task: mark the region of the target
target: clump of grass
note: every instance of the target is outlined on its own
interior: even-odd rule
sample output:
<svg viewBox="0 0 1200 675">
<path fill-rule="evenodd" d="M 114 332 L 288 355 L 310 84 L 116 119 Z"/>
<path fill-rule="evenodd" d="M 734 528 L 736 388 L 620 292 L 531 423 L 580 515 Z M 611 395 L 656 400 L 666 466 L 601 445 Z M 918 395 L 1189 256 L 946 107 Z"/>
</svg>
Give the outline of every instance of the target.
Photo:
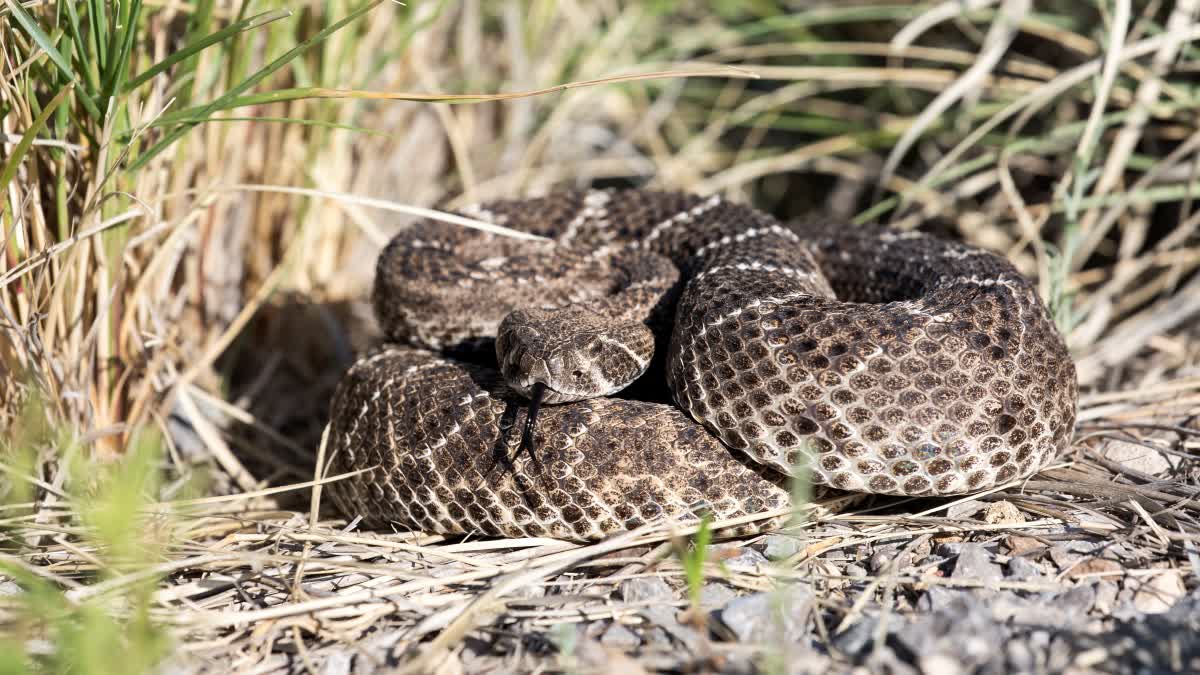
<svg viewBox="0 0 1200 675">
<path fill-rule="evenodd" d="M 153 569 L 165 555 L 171 529 L 169 518 L 154 508 L 159 496 L 162 443 L 152 431 L 135 435 L 124 458 L 98 467 L 82 455 L 80 443 L 54 426 L 41 400 L 32 397 L 24 408 L 20 424 L 0 444 L 0 456 L 6 458 L 3 485 L 7 488 L 0 504 L 5 516 L 0 543 L 0 571 L 19 591 L 8 591 L 0 647 L 3 673 L 67 672 L 111 675 L 153 673 L 173 642 L 166 628 L 152 618 L 153 597 L 161 578 Z M 82 578 L 70 579 L 27 563 L 47 544 L 86 552 L 90 563 Z M 44 512 L 51 504 L 33 500 L 37 484 L 47 484 L 37 478 L 39 454 L 49 454 L 62 458 L 56 467 L 65 475 L 51 481 L 60 487 L 52 491 L 74 516 L 62 522 L 56 514 Z"/>
</svg>

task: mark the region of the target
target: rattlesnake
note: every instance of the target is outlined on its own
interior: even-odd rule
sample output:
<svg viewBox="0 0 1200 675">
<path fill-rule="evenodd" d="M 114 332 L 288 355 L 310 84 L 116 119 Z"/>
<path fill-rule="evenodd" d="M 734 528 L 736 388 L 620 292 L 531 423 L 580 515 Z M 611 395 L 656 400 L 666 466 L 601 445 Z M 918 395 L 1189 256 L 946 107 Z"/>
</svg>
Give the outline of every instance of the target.
<svg viewBox="0 0 1200 675">
<path fill-rule="evenodd" d="M 845 491 L 928 496 L 973 492 L 1033 473 L 1067 445 L 1073 430 L 1077 400 L 1076 368 L 1036 289 L 1007 260 L 985 250 L 915 232 L 824 223 L 785 226 L 765 213 L 717 197 L 630 189 L 561 192 L 538 198 L 494 201 L 459 213 L 551 239 L 526 242 L 427 220 L 397 234 L 378 258 L 372 302 L 386 341 L 351 367 L 333 397 L 328 445 L 333 471 L 365 471 L 330 485 L 334 501 L 346 514 L 364 516 L 368 524 L 434 532 L 592 539 L 638 526 L 659 516 L 687 514 L 698 502 L 722 520 L 788 507 L 786 475 L 802 467 L 813 483 Z M 665 380 L 673 403 L 634 399 L 624 385 L 647 373 L 636 384 L 649 391 Z M 546 402 L 534 424 L 526 425 L 531 397 Z M 523 425 L 531 432 L 527 448 L 521 443 Z"/>
</svg>

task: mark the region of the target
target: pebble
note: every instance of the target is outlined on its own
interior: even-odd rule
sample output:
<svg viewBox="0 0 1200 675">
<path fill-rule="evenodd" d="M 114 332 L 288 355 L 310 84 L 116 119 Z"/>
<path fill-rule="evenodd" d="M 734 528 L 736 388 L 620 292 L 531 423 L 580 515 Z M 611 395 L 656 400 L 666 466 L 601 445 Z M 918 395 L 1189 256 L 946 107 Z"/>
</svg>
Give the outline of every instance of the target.
<svg viewBox="0 0 1200 675">
<path fill-rule="evenodd" d="M 1150 614 L 1167 613 L 1186 592 L 1182 578 L 1178 570 L 1166 570 L 1162 573 L 1154 575 L 1148 578 L 1130 579 L 1126 581 L 1126 585 L 1135 588 L 1132 604 L 1137 611 Z"/>
<path fill-rule="evenodd" d="M 1178 465 L 1181 460 L 1141 444 L 1118 440 L 1110 440 L 1101 451 L 1101 455 L 1108 460 L 1122 465 L 1134 471 L 1153 476 L 1163 476 L 1168 474 Z"/>
<path fill-rule="evenodd" d="M 860 565 L 854 564 L 847 564 L 843 571 L 846 576 L 853 578 L 866 578 L 868 575 L 868 571 Z"/>
<path fill-rule="evenodd" d="M 956 579 L 968 579 L 986 581 L 995 581 L 1002 578 L 1001 567 L 991 561 L 991 555 L 981 545 L 971 543 L 963 544 L 956 561 L 952 577 Z"/>
<path fill-rule="evenodd" d="M 625 602 L 632 603 L 651 601 L 669 601 L 674 600 L 675 593 L 662 577 L 643 577 L 627 580 L 621 583 L 620 590 L 622 598 Z"/>
<path fill-rule="evenodd" d="M 1066 577 L 1076 579 L 1087 577 L 1093 577 L 1110 576 L 1122 573 L 1124 569 L 1123 565 L 1117 561 L 1106 558 L 1095 557 L 1083 560 L 1067 568 Z"/>
<path fill-rule="evenodd" d="M 1036 538 L 1014 535 L 1010 535 L 1004 539 L 1005 546 L 1009 555 L 1016 556 L 1020 556 L 1033 551 L 1042 549 L 1046 546 Z"/>
<path fill-rule="evenodd" d="M 806 637 L 816 601 L 815 595 L 807 585 L 796 584 L 770 592 L 760 593 L 732 600 L 720 613 L 719 620 L 736 635 L 741 642 L 762 643 L 791 643 L 800 641 Z"/>
<path fill-rule="evenodd" d="M 710 545 L 707 559 L 719 563 L 729 570 L 743 569 L 752 571 L 769 565 L 769 559 L 753 548 L 736 545 Z"/>
<path fill-rule="evenodd" d="M 1035 580 L 1042 577 L 1044 572 L 1043 568 L 1039 564 L 1035 563 L 1024 557 L 1011 557 L 1007 564 L 1007 577 L 1012 580 L 1021 581 Z"/>
<path fill-rule="evenodd" d="M 1020 524 L 1026 522 L 1026 517 L 1015 505 L 1008 501 L 1002 500 L 988 504 L 985 512 L 984 521 L 990 524 Z"/>
<path fill-rule="evenodd" d="M 1096 597 L 1093 606 L 1096 611 L 1104 615 L 1108 615 L 1112 613 L 1115 608 L 1118 595 L 1120 588 L 1116 582 L 1108 579 L 1102 579 L 1095 585 Z"/>
<path fill-rule="evenodd" d="M 618 622 L 614 622 L 604 631 L 599 640 L 602 645 L 625 651 L 630 651 L 637 648 L 641 645 L 641 638 L 627 627 Z"/>
<path fill-rule="evenodd" d="M 912 553 L 901 553 L 898 545 L 888 545 L 879 548 L 872 554 L 868 562 L 869 570 L 876 575 L 880 575 L 890 568 L 897 571 L 902 570 L 911 564 L 912 558 Z"/>
<path fill-rule="evenodd" d="M 1095 551 L 1096 544 L 1084 541 L 1071 541 L 1055 544 L 1049 548 L 1049 557 L 1058 567 L 1060 571 L 1067 569 Z"/>
<path fill-rule="evenodd" d="M 878 623 L 878 618 L 873 615 L 866 615 L 861 617 L 840 634 L 834 635 L 832 641 L 834 646 L 838 651 L 855 659 L 859 659 L 869 652 L 873 644 Z"/>
<path fill-rule="evenodd" d="M 725 584 L 720 582 L 710 582 L 702 586 L 699 595 L 699 602 L 702 609 L 709 611 L 722 608 L 734 599 L 738 597 L 737 591 Z"/>
<path fill-rule="evenodd" d="M 1074 615 L 1078 617 L 1084 617 L 1091 609 L 1095 602 L 1096 593 L 1094 587 L 1090 584 L 1082 584 L 1046 599 L 1046 606 L 1053 607 L 1056 611 Z"/>
<path fill-rule="evenodd" d="M 351 668 L 353 661 L 353 656 L 351 652 L 347 650 L 335 650 L 326 652 L 325 660 L 320 671 L 322 675 L 347 675 L 351 672 Z"/>
<path fill-rule="evenodd" d="M 765 539 L 763 552 L 766 558 L 773 561 L 786 559 L 798 553 L 802 548 L 800 541 L 797 537 L 789 535 L 779 534 L 774 534 L 769 536 Z"/>
<path fill-rule="evenodd" d="M 984 508 L 984 504 L 976 499 L 954 504 L 947 508 L 946 517 L 950 519 L 966 519 L 973 516 Z"/>
</svg>

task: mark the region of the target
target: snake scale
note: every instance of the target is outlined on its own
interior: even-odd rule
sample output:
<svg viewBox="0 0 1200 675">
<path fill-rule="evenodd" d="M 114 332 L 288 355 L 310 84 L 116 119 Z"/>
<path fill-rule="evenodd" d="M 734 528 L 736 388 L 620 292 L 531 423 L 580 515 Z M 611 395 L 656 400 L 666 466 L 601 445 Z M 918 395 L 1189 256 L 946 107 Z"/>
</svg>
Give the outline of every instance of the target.
<svg viewBox="0 0 1200 675">
<path fill-rule="evenodd" d="M 1074 363 L 1034 286 L 1003 258 L 986 250 L 916 232 L 836 223 L 783 224 L 763 212 L 714 196 L 630 189 L 566 191 L 529 199 L 501 200 L 462 209 L 460 214 L 547 238 L 531 242 L 427 220 L 403 230 L 384 249 L 377 262 L 373 307 L 386 339 L 347 371 L 332 400 L 328 445 L 333 471 L 361 471 L 328 487 L 339 509 L 372 525 L 445 533 L 595 539 L 703 505 L 720 520 L 788 507 L 787 476 L 802 466 L 815 484 L 845 491 L 912 496 L 964 494 L 1030 475 L 1063 450 L 1073 434 L 1078 392 Z M 670 395 L 641 401 L 629 392 L 663 384 Z"/>
</svg>

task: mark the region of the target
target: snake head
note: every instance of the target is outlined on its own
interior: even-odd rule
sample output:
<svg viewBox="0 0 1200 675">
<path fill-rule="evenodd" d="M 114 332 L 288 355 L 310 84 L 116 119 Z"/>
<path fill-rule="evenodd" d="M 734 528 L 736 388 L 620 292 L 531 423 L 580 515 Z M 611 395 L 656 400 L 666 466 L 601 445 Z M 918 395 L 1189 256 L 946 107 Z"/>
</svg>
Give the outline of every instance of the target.
<svg viewBox="0 0 1200 675">
<path fill-rule="evenodd" d="M 610 395 L 628 386 L 646 371 L 654 351 L 654 335 L 643 323 L 618 320 L 579 306 L 569 306 L 555 309 L 525 309 L 513 311 L 502 321 L 497 333 L 496 350 L 501 372 L 509 385 L 521 395 L 529 397 L 535 385 L 544 384 L 544 402 L 554 404 Z"/>
</svg>

